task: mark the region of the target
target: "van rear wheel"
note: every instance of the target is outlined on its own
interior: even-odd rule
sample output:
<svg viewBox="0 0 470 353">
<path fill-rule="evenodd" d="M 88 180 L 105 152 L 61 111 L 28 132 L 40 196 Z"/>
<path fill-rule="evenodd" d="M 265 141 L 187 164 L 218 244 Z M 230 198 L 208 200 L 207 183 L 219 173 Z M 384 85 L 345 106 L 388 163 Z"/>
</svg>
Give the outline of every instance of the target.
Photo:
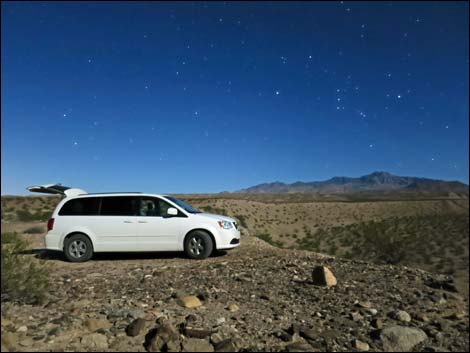
<svg viewBox="0 0 470 353">
<path fill-rule="evenodd" d="M 205 232 L 201 231 L 193 231 L 186 237 L 184 247 L 185 252 L 187 256 L 193 259 L 204 259 L 210 256 L 213 250 L 214 246 L 213 242 L 209 234 Z"/>
<path fill-rule="evenodd" d="M 89 238 L 82 234 L 76 234 L 67 238 L 64 243 L 64 254 L 68 261 L 73 262 L 84 262 L 89 260 L 93 255 L 93 249 L 92 244 Z"/>
</svg>

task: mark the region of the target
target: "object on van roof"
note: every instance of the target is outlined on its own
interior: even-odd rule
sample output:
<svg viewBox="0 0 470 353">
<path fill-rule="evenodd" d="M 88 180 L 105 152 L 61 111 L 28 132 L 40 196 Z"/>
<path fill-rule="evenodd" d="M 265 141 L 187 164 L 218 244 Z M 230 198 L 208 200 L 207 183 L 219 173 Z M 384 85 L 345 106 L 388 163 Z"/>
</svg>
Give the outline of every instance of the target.
<svg viewBox="0 0 470 353">
<path fill-rule="evenodd" d="M 59 183 L 55 183 L 57 184 L 51 184 L 27 187 L 27 190 L 31 192 L 43 193 L 50 194 L 59 194 L 64 195 L 67 197 L 76 196 L 80 194 L 87 194 L 87 192 L 81 189 L 64 186 Z"/>
</svg>

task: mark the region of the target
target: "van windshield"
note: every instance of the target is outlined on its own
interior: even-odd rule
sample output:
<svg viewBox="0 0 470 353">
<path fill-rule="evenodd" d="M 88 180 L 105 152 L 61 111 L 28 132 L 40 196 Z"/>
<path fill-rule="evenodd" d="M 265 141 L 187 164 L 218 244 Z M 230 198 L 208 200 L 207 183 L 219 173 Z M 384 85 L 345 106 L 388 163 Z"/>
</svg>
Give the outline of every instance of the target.
<svg viewBox="0 0 470 353">
<path fill-rule="evenodd" d="M 176 204 L 180 207 L 184 209 L 186 211 L 190 213 L 202 213 L 202 212 L 192 207 L 192 206 L 181 200 L 170 196 L 164 196 L 166 199 Z"/>
</svg>

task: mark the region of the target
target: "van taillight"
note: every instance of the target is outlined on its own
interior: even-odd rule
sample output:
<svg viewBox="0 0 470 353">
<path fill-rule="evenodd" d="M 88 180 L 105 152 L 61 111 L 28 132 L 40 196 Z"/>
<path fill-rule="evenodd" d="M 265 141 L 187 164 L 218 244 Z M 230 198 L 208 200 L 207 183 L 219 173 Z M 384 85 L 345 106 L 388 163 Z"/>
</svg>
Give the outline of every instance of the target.
<svg viewBox="0 0 470 353">
<path fill-rule="evenodd" d="M 50 231 L 53 229 L 54 223 L 54 218 L 50 218 L 48 221 L 47 226 L 47 230 Z"/>
</svg>

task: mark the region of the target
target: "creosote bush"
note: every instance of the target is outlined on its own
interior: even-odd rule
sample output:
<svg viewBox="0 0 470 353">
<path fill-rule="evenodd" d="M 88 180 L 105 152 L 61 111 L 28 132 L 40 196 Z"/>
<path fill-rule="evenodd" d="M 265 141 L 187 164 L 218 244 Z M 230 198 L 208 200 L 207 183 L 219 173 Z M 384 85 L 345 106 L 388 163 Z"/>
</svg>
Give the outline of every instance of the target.
<svg viewBox="0 0 470 353">
<path fill-rule="evenodd" d="M 26 242 L 16 233 L 1 233 L 1 301 L 12 301 L 32 304 L 41 303 L 45 298 L 49 281 L 47 267 L 38 260 L 24 254 L 23 251 L 26 250 Z"/>
</svg>

